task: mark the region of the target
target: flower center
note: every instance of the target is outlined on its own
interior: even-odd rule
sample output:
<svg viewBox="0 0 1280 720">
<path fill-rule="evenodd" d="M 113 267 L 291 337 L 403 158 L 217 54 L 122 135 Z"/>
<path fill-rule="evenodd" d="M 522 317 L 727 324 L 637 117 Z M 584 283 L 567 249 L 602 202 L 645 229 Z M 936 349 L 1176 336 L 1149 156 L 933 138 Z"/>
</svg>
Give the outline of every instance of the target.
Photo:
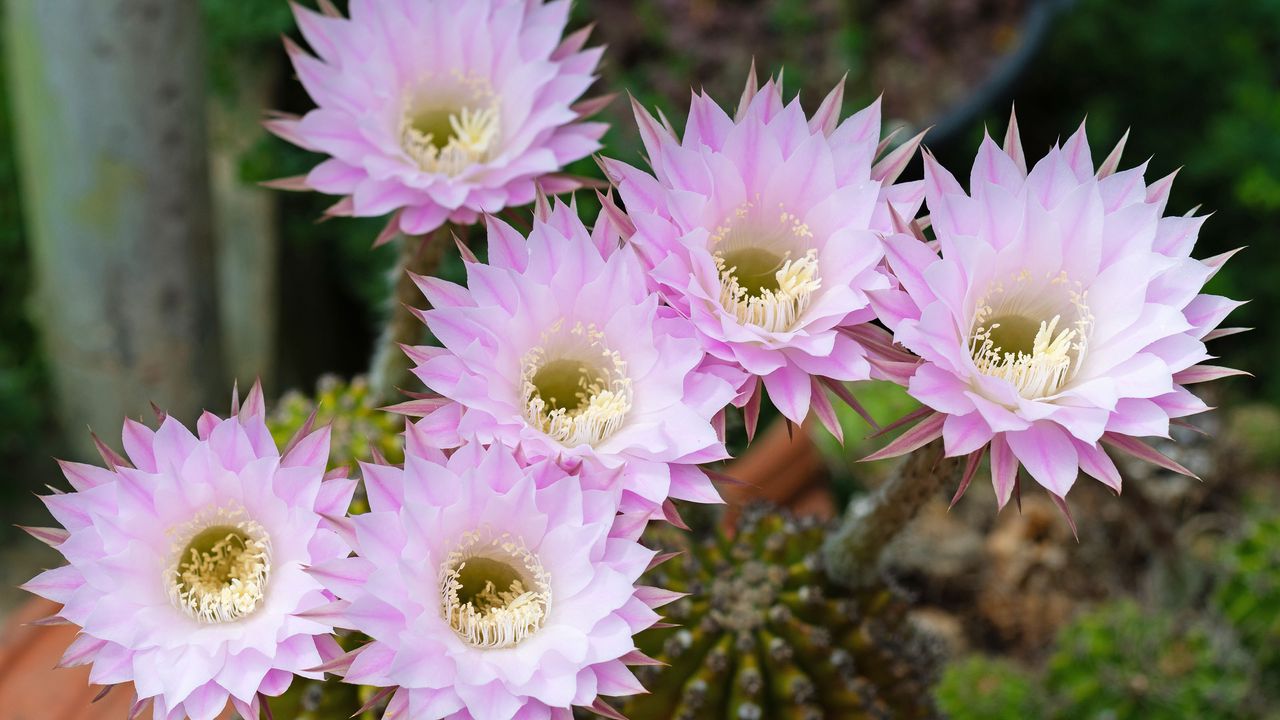
<svg viewBox="0 0 1280 720">
<path fill-rule="evenodd" d="M 453 73 L 443 83 L 434 78 L 421 84 L 422 88 L 406 106 L 401 118 L 399 131 L 402 147 L 406 153 L 423 171 L 455 176 L 476 164 L 487 161 L 498 141 L 500 132 L 499 112 L 495 97 L 485 81 Z"/>
<path fill-rule="evenodd" d="M 813 235 L 800 219 L 779 205 L 777 214 L 767 217 L 756 209 L 757 203 L 746 203 L 712 234 L 711 245 L 721 284 L 721 305 L 742 323 L 755 325 L 769 331 L 785 331 L 791 329 L 810 303 L 813 295 L 821 286 L 816 251 L 807 247 Z"/>
<path fill-rule="evenodd" d="M 996 283 L 977 305 L 969 340 L 971 355 L 979 372 L 1009 381 L 1021 396 L 1028 399 L 1040 399 L 1057 393 L 1073 378 L 1085 358 L 1093 317 L 1087 305 L 1087 293 L 1063 274 L 1048 278 L 1044 285 L 1032 286 L 1029 274 L 1024 271 L 1006 283 Z"/>
<path fill-rule="evenodd" d="M 187 525 L 179 535 L 187 540 L 174 545 L 175 559 L 166 572 L 167 584 L 171 601 L 189 616 L 203 623 L 224 623 L 236 621 L 253 613 L 264 599 L 271 566 L 271 550 L 269 538 L 261 526 L 247 517 L 242 510 L 220 510 Z"/>
<path fill-rule="evenodd" d="M 543 335 L 541 344 L 528 352 L 523 360 L 521 384 L 526 420 L 545 434 L 566 445 L 595 444 L 609 437 L 621 427 L 632 405 L 631 382 L 626 373 L 626 361 L 605 345 L 603 334 L 593 325 L 577 324 L 566 330 L 563 321 L 559 321 Z"/>
<path fill-rule="evenodd" d="M 508 534 L 494 535 L 489 528 L 466 534 L 458 547 L 445 559 L 441 569 L 441 603 L 443 616 L 459 637 L 475 648 L 503 648 L 517 645 L 540 629 L 546 620 L 552 599 L 549 576 L 536 555 L 527 550 L 522 541 Z"/>
</svg>

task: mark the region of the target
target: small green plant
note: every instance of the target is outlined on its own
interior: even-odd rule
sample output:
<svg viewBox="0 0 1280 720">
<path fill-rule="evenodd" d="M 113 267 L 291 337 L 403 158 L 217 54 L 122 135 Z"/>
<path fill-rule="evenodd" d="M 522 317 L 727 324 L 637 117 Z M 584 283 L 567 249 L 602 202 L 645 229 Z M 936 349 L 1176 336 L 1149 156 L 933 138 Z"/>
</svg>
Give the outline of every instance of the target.
<svg viewBox="0 0 1280 720">
<path fill-rule="evenodd" d="M 1084 615 L 1063 630 L 1046 670 L 1045 689 L 1056 706 L 1055 717 L 1108 720 L 1182 720 L 1186 718 L 1212 718 L 1220 720 L 1253 717 L 1242 707 L 1253 691 L 1249 659 L 1235 644 L 1231 634 L 1199 618 L 1187 623 L 1170 614 L 1143 608 L 1131 600 L 1121 600 Z"/>
<path fill-rule="evenodd" d="M 1142 607 L 1130 598 L 1109 603 L 1083 615 L 1063 629 L 1042 672 L 1034 675 L 1005 661 L 978 657 L 965 659 L 948 667 L 936 691 L 940 709 L 953 720 L 1011 720 L 1031 717 L 1058 720 L 1241 720 L 1266 717 L 1261 697 L 1265 683 L 1259 684 L 1252 657 L 1238 645 L 1232 632 L 1205 614 L 1187 616 Z"/>
<path fill-rule="evenodd" d="M 1041 689 L 1037 678 L 1007 660 L 982 656 L 973 656 L 959 661 L 948 667 L 936 690 L 936 696 L 940 710 L 951 720 L 1021 720 L 1044 717 L 1045 711 Z"/>
</svg>

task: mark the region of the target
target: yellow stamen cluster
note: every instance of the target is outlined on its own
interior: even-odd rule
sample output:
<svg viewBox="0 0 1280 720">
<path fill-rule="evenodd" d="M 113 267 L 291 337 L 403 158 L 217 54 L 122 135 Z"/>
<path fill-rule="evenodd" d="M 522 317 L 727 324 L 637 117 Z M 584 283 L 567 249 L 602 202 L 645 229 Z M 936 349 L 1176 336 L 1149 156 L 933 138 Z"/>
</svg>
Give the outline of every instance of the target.
<svg viewBox="0 0 1280 720">
<path fill-rule="evenodd" d="M 527 549 L 522 541 L 506 533 L 496 535 L 487 528 L 465 534 L 457 548 L 448 555 L 441 567 L 441 607 L 445 619 L 459 637 L 475 648 L 503 648 L 517 645 L 539 630 L 547 618 L 552 600 L 550 578 L 537 557 Z"/>
<path fill-rule="evenodd" d="M 403 150 L 423 171 L 457 176 L 475 164 L 487 161 L 498 142 L 501 128 L 499 109 L 492 92 L 484 81 L 455 74 L 439 87 L 425 81 L 418 95 L 428 99 L 409 103 L 401 118 L 399 133 Z"/>
<path fill-rule="evenodd" d="M 746 203 L 712 234 L 711 245 L 721 284 L 721 305 L 742 323 L 758 326 L 768 331 L 780 332 L 792 329 L 821 286 L 816 250 L 808 249 L 798 258 L 792 258 L 793 247 L 806 247 L 812 243 L 813 234 L 800 218 L 780 206 L 776 223 L 764 223 L 754 211 L 756 203 Z"/>
<path fill-rule="evenodd" d="M 978 372 L 1010 382 L 1022 398 L 1041 399 L 1059 392 L 1074 376 L 1085 359 L 1089 335 L 1094 319 L 1087 304 L 1087 293 L 1062 274 L 1047 279 L 1048 289 L 1063 289 L 1069 310 L 1074 319 L 1063 328 L 1063 313 L 1044 310 L 1044 300 L 1049 295 L 1040 288 L 1029 288 L 1030 275 L 1025 271 L 1012 278 L 1011 287 L 997 281 L 978 304 L 969 341 L 970 352 Z"/>
<path fill-rule="evenodd" d="M 627 365 L 621 355 L 607 347 L 604 335 L 596 326 L 578 323 L 567 329 L 562 319 L 543 333 L 540 345 L 530 350 L 523 359 L 521 381 L 526 420 L 533 426 L 565 445 L 596 444 L 609 437 L 621 427 L 632 404 L 631 380 L 627 375 Z"/>
<path fill-rule="evenodd" d="M 246 516 L 243 510 L 219 509 L 196 519 L 170 534 L 181 539 L 173 544 L 174 560 L 166 571 L 166 585 L 173 604 L 198 622 L 213 624 L 232 622 L 252 614 L 264 600 L 270 573 L 271 553 L 270 540 L 261 526 Z"/>
</svg>

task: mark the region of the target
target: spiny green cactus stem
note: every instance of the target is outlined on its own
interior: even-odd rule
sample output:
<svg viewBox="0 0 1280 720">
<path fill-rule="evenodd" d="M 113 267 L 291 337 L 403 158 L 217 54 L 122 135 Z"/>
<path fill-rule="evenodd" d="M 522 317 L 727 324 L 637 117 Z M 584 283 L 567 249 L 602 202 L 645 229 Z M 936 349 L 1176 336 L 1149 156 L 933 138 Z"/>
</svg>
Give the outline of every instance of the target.
<svg viewBox="0 0 1280 720">
<path fill-rule="evenodd" d="M 397 388 L 409 388 L 413 382 L 412 365 L 400 345 L 419 345 L 426 330 L 411 309 L 422 304 L 422 296 L 411 274 L 426 276 L 434 275 L 442 257 L 443 241 L 449 237 L 442 232 L 437 231 L 426 237 L 411 237 L 403 236 L 399 237 L 400 253 L 399 261 L 393 270 L 394 295 L 389 308 L 389 316 L 371 361 L 370 384 L 373 396 L 382 404 L 391 404 L 398 395 Z"/>
<path fill-rule="evenodd" d="M 831 577 L 838 582 L 856 587 L 875 585 L 881 578 L 880 564 L 882 551 L 894 537 L 913 520 L 921 507 L 939 493 L 941 487 L 949 486 L 958 479 L 960 459 L 943 457 L 943 443 L 938 439 L 903 459 L 899 471 L 873 494 L 858 499 L 851 505 L 839 527 L 827 537 L 822 555 Z"/>
<path fill-rule="evenodd" d="M 746 511 L 733 536 L 721 533 L 701 542 L 669 528 L 656 528 L 647 541 L 661 550 L 683 553 L 650 572 L 647 583 L 690 594 L 663 609 L 676 627 L 651 630 L 638 638 L 641 650 L 669 665 L 642 668 L 640 678 L 650 693 L 629 700 L 622 712 L 634 720 L 725 718 L 735 720 L 911 719 L 936 717 L 930 694 L 938 659 L 931 641 L 917 633 L 907 619 L 907 605 L 886 586 L 852 591 L 828 583 L 821 567 L 820 550 L 824 528 L 814 521 L 793 519 L 758 508 Z"/>
</svg>

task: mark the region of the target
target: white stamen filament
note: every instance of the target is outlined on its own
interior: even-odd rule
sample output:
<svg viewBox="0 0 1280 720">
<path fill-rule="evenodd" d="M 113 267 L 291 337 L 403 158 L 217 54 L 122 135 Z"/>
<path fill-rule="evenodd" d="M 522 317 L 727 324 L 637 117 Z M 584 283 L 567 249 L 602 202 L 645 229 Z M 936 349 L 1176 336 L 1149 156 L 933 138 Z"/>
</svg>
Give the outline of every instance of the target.
<svg viewBox="0 0 1280 720">
<path fill-rule="evenodd" d="M 522 541 L 506 533 L 495 535 L 491 529 L 468 532 L 441 565 L 441 605 L 444 618 L 463 641 L 477 648 L 503 648 L 517 645 L 540 629 L 548 616 L 552 600 L 550 578 L 537 557 L 527 549 Z"/>
<path fill-rule="evenodd" d="M 604 334 L 593 325 L 576 324 L 566 332 L 562 321 L 557 321 L 542 337 L 542 344 L 530 350 L 523 359 L 521 381 L 525 418 L 531 425 L 565 445 L 596 444 L 609 437 L 621 427 L 632 405 L 632 390 L 625 360 L 606 346 Z"/>
<path fill-rule="evenodd" d="M 170 533 L 178 540 L 171 546 L 175 558 L 165 572 L 165 582 L 173 604 L 198 622 L 211 624 L 233 622 L 253 613 L 264 599 L 271 570 L 271 542 L 264 529 L 239 509 L 221 508 L 200 516 Z"/>
<path fill-rule="evenodd" d="M 754 211 L 756 203 L 746 203 L 735 211 L 734 216 L 718 228 L 711 237 L 711 245 L 721 284 L 720 304 L 741 323 L 754 325 L 771 332 L 791 330 L 810 304 L 813 296 L 821 287 L 816 250 L 808 249 L 799 258 L 792 258 L 792 248 L 808 246 L 812 241 L 812 232 L 799 218 L 781 207 L 776 223 L 763 220 Z"/>
<path fill-rule="evenodd" d="M 755 325 L 769 331 L 781 332 L 791 329 L 799 317 L 808 307 L 813 293 L 821 287 L 815 251 L 810 250 L 803 258 L 791 259 L 788 253 L 775 275 L 778 290 L 762 289 L 755 295 L 742 285 L 736 276 L 737 266 L 726 268 L 724 259 L 718 252 L 714 259 L 721 275 L 721 302 L 723 307 L 734 315 L 742 323 Z"/>
<path fill-rule="evenodd" d="M 406 152 L 423 171 L 455 176 L 475 164 L 486 161 L 498 135 L 499 129 L 498 111 L 494 106 L 480 109 L 464 108 L 446 117 L 452 133 L 441 142 L 434 132 L 425 132 L 416 125 L 413 117 L 406 113 L 401 123 L 401 140 Z"/>
<path fill-rule="evenodd" d="M 1064 273 L 1048 280 L 1048 286 L 1065 288 L 1070 313 L 1075 318 L 1068 327 L 1059 327 L 1063 322 L 1063 312 L 1055 312 L 1050 319 L 1041 319 L 1048 314 L 1029 307 L 1027 296 L 1041 301 L 1048 294 L 1043 288 L 1028 288 L 1029 273 L 1023 272 L 1013 278 L 1013 289 L 997 282 L 978 305 L 969 340 L 970 352 L 978 371 L 988 376 L 1004 379 L 1013 385 L 1022 398 L 1039 399 L 1056 394 L 1073 378 L 1085 359 L 1093 317 L 1087 304 L 1086 293 L 1077 286 L 1072 286 Z"/>
<path fill-rule="evenodd" d="M 499 104 L 487 80 L 479 77 L 465 75 L 457 70 L 423 79 L 409 95 L 400 119 L 399 132 L 401 146 L 412 161 L 425 172 L 456 176 L 475 165 L 489 160 L 500 141 L 501 128 Z"/>
</svg>

